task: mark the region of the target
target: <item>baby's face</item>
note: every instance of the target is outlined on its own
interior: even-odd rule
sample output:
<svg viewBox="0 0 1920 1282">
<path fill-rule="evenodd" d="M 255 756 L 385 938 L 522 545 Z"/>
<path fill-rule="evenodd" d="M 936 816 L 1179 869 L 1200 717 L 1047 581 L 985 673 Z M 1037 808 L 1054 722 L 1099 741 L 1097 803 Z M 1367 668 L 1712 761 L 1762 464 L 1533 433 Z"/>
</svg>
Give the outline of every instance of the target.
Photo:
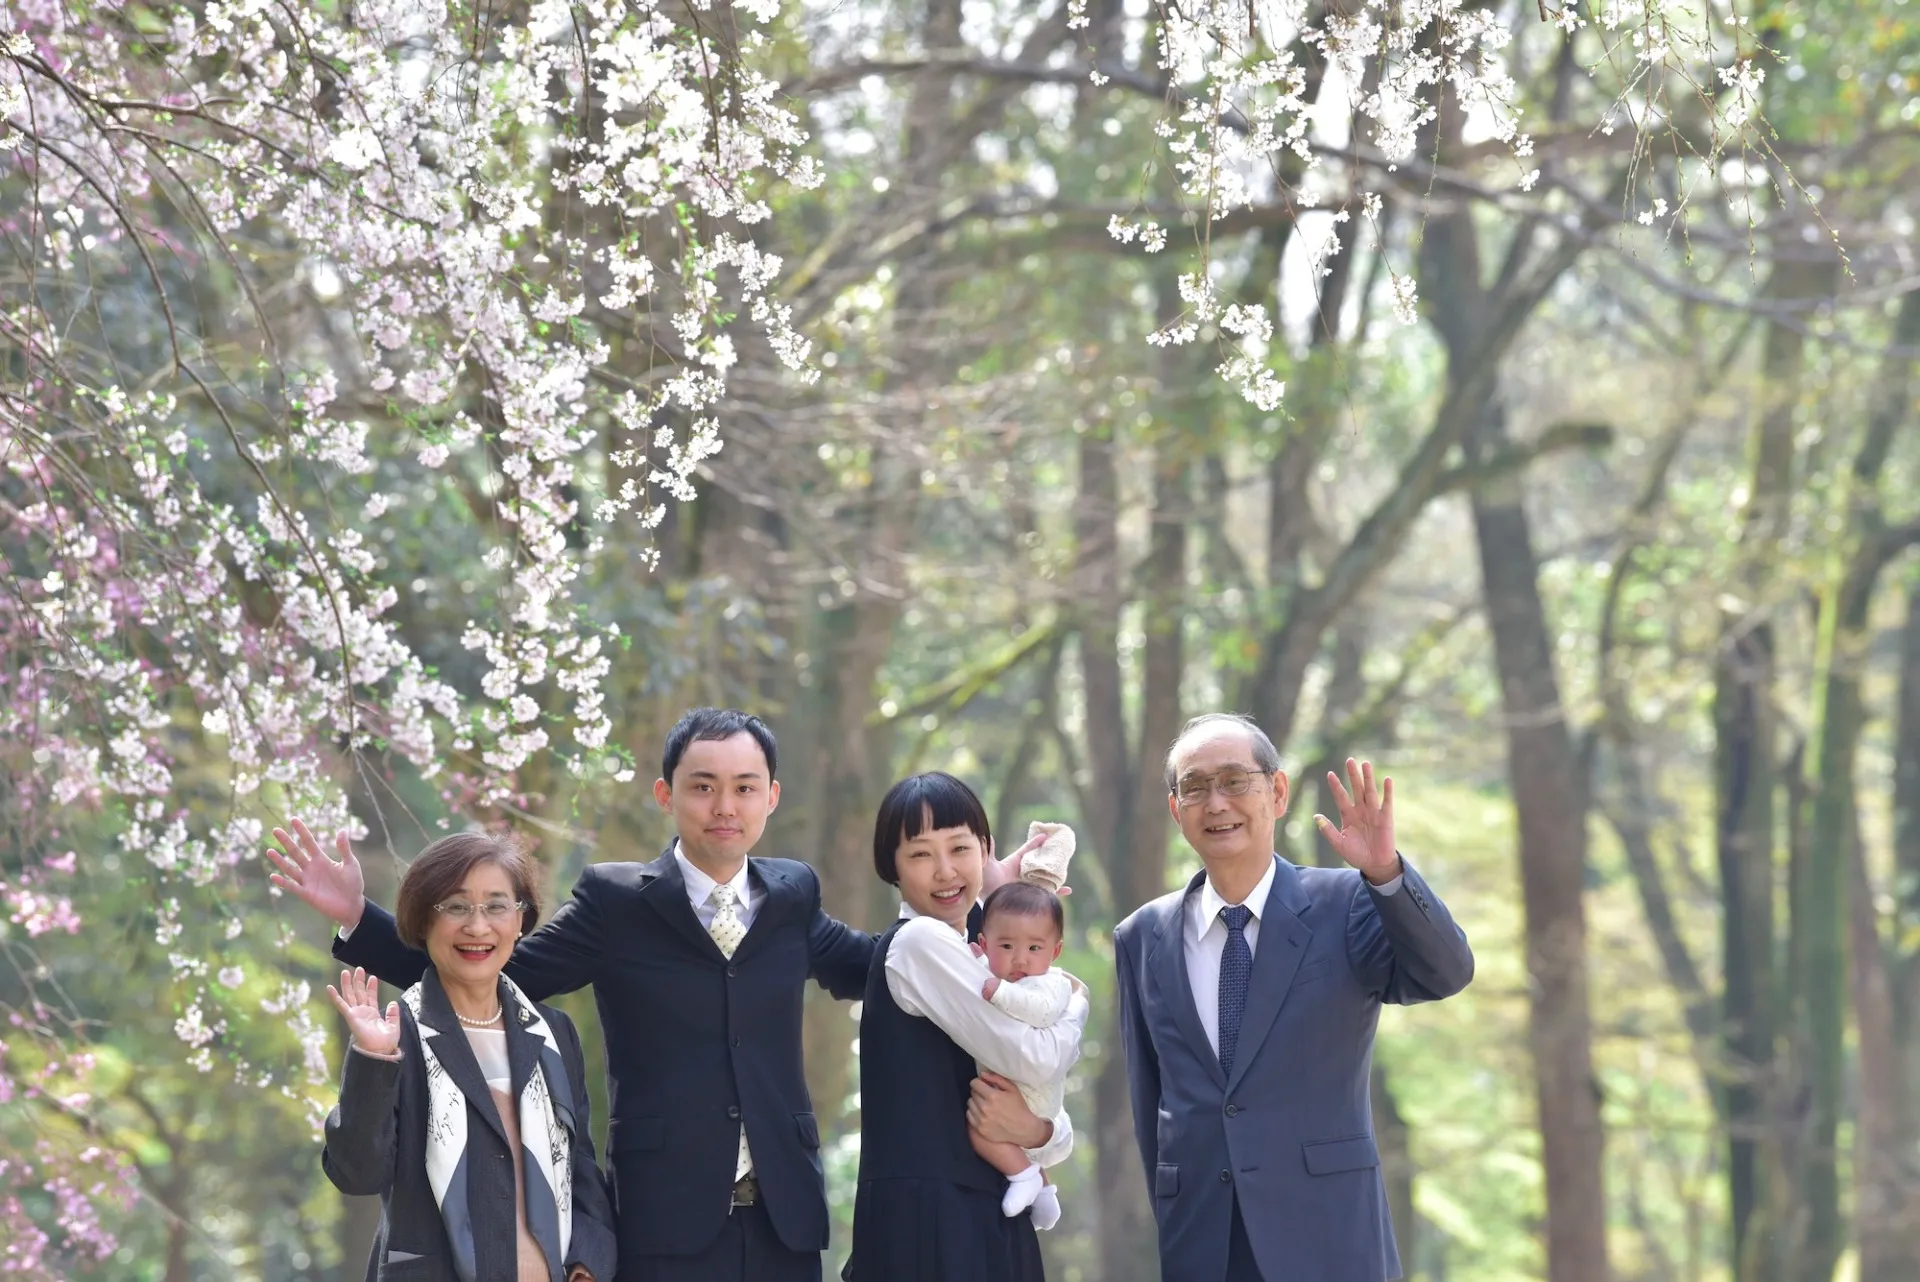
<svg viewBox="0 0 1920 1282">
<path fill-rule="evenodd" d="M 1003 980 L 1016 982 L 1024 977 L 1046 973 L 1062 951 L 1063 942 L 1049 917 L 996 912 L 983 924 L 980 938 L 993 974 Z"/>
</svg>

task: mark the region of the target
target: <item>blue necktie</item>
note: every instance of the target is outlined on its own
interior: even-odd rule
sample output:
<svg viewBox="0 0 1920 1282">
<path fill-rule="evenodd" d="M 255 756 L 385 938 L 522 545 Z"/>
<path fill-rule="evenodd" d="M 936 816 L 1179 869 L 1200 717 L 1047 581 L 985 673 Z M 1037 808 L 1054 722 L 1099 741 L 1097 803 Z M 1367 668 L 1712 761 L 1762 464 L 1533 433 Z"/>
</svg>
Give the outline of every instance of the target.
<svg viewBox="0 0 1920 1282">
<path fill-rule="evenodd" d="M 1252 910 L 1244 905 L 1227 905 L 1218 914 L 1227 927 L 1228 935 L 1221 958 L 1218 993 L 1218 1053 L 1223 1072 L 1230 1077 L 1239 1039 L 1252 967 L 1251 950 L 1243 930 L 1252 918 Z"/>
</svg>

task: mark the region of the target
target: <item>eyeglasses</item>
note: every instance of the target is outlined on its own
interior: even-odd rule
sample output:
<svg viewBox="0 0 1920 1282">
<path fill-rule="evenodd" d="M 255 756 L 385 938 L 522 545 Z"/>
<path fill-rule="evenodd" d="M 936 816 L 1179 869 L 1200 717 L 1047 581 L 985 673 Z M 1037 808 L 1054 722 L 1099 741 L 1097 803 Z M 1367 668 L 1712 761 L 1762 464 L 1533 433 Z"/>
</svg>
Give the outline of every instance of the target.
<svg viewBox="0 0 1920 1282">
<path fill-rule="evenodd" d="M 478 905 L 466 901 L 454 900 L 434 905 L 435 910 L 453 921 L 464 924 L 472 920 L 476 913 L 480 914 L 487 922 L 497 924 L 525 911 L 525 901 L 494 900 Z"/>
<path fill-rule="evenodd" d="M 1265 778 L 1264 774 L 1254 773 L 1238 769 L 1227 769 L 1210 776 L 1196 775 L 1183 778 L 1178 782 L 1174 791 L 1181 807 L 1190 807 L 1204 803 L 1216 787 L 1222 796 L 1242 796 L 1254 786 L 1255 779 Z"/>
</svg>

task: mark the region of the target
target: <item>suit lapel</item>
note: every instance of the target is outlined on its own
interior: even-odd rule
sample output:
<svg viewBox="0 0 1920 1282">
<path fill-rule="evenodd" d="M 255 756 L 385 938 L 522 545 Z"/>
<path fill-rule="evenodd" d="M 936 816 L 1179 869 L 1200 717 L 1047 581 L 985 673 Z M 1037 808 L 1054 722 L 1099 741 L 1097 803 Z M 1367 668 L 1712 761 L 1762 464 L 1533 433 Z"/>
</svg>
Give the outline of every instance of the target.
<svg viewBox="0 0 1920 1282">
<path fill-rule="evenodd" d="M 796 888 L 784 873 L 763 860 L 748 859 L 748 875 L 750 883 L 757 882 L 764 894 L 752 922 L 736 950 L 733 959 L 738 962 L 763 945 L 765 941 L 778 927 L 778 920 L 786 914 Z"/>
<path fill-rule="evenodd" d="M 1260 929 L 1232 1076 L 1225 1082 L 1228 1093 L 1236 1088 L 1268 1035 L 1313 935 L 1301 917 L 1309 906 L 1296 868 L 1288 861 L 1276 858 L 1275 876 L 1260 921 Z"/>
<path fill-rule="evenodd" d="M 488 1086 L 461 1025 L 434 971 L 430 968 L 422 978 L 420 1025 L 433 1031 L 432 1043 L 434 1055 L 449 1078 L 465 1096 L 471 1109 L 480 1115 L 499 1137 L 504 1146 L 507 1142 L 507 1134 Z"/>
<path fill-rule="evenodd" d="M 547 1066 L 547 1094 L 552 1100 L 561 1123 L 571 1134 L 576 1125 L 570 1084 L 559 1056 L 530 1026 L 538 1014 L 504 997 L 509 1014 L 506 1023 L 512 1097 L 517 1102 L 524 1099 L 527 1085 L 544 1060 Z"/>
<path fill-rule="evenodd" d="M 693 911 L 682 872 L 671 847 L 647 869 L 653 875 L 641 888 L 640 897 L 700 953 L 715 960 L 724 960 L 719 948 Z"/>
<path fill-rule="evenodd" d="M 1184 1041 L 1195 1048 L 1217 1086 L 1225 1090 L 1226 1082 L 1217 1056 L 1208 1049 L 1208 1041 L 1196 1007 L 1185 951 L 1185 928 L 1191 897 L 1196 893 L 1205 876 L 1204 871 L 1189 882 L 1186 893 L 1174 903 L 1158 927 L 1147 963 L 1147 973 L 1161 988 L 1160 998 L 1169 1004 Z"/>
</svg>

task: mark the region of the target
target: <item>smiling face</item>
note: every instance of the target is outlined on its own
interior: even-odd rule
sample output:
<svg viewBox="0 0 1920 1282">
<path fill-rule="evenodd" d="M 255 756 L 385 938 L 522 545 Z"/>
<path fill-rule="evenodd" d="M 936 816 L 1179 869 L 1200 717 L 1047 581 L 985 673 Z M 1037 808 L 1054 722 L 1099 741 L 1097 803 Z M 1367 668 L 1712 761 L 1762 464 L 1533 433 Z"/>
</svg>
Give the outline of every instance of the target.
<svg viewBox="0 0 1920 1282">
<path fill-rule="evenodd" d="M 750 734 L 743 732 L 721 740 L 697 740 L 689 744 L 676 767 L 673 780 L 656 780 L 655 800 L 670 813 L 684 854 L 704 871 L 731 874 L 761 838 L 769 815 L 778 805 L 779 785 L 769 777 L 769 766 L 763 750 Z"/>
<path fill-rule="evenodd" d="M 1274 849 L 1275 827 L 1288 802 L 1288 780 L 1283 770 L 1267 776 L 1254 762 L 1253 740 L 1246 730 L 1233 724 L 1204 725 L 1176 744 L 1170 758 L 1177 783 L 1168 805 L 1187 842 L 1208 865 L 1270 858 Z M 1250 786 L 1240 795 L 1226 795 L 1217 784 L 1222 777 L 1232 778 L 1235 772 L 1250 777 Z M 1180 797 L 1182 790 L 1197 793 L 1191 803 Z"/>
<path fill-rule="evenodd" d="M 894 867 L 903 900 L 917 913 L 935 918 L 963 930 L 968 915 L 979 896 L 982 883 L 985 853 L 981 837 L 967 826 L 936 829 L 927 826 L 916 836 L 902 838 L 896 850 Z"/>
<path fill-rule="evenodd" d="M 1003 980 L 1014 981 L 1046 973 L 1062 952 L 1063 940 L 1050 915 L 995 911 L 983 922 L 979 941 L 984 948 L 992 973 Z"/>
<path fill-rule="evenodd" d="M 523 921 L 520 911 L 512 906 L 516 898 L 514 884 L 506 871 L 493 861 L 474 864 L 458 889 L 438 902 L 443 905 L 493 906 L 496 912 L 473 911 L 462 922 L 457 915 L 435 910 L 425 941 L 429 957 L 443 981 L 449 979 L 466 988 L 492 984 L 511 955 Z"/>
</svg>

